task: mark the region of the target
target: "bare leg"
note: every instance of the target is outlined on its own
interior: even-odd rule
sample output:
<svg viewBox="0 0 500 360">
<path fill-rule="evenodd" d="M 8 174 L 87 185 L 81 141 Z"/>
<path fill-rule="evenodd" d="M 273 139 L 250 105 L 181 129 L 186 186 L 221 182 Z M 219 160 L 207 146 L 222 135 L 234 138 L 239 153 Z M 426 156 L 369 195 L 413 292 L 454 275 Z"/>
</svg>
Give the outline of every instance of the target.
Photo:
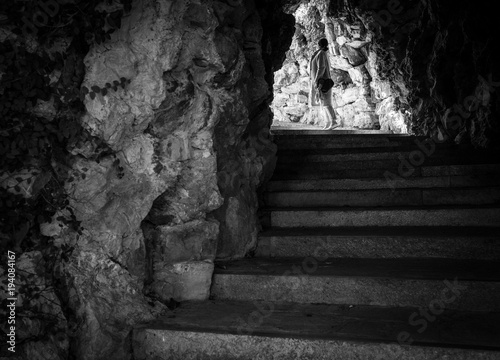
<svg viewBox="0 0 500 360">
<path fill-rule="evenodd" d="M 322 106 L 321 107 L 321 116 L 324 120 L 324 124 L 323 129 L 326 130 L 330 129 L 332 125 L 332 120 L 330 115 L 329 117 L 328 107 Z"/>
<path fill-rule="evenodd" d="M 325 118 L 328 120 L 326 121 L 327 127 L 326 125 L 324 129 L 326 130 L 330 130 L 336 128 L 340 126 L 335 120 L 336 119 L 335 114 L 333 107 L 329 106 L 325 106 L 324 109 Z"/>
</svg>

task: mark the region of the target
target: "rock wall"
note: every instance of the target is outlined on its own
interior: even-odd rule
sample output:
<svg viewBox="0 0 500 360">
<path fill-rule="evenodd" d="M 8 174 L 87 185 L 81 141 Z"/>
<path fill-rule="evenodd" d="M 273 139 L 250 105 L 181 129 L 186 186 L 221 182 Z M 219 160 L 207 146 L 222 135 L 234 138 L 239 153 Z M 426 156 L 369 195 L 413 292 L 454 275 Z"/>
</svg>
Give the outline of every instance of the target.
<svg viewBox="0 0 500 360">
<path fill-rule="evenodd" d="M 496 15 L 491 3 L 484 1 L 475 2 L 461 1 L 386 1 L 352 0 L 347 2 L 330 1 L 329 18 L 342 19 L 348 24 L 359 24 L 363 39 L 370 39 L 368 60 L 365 66 L 373 79 L 371 83 L 372 93 L 381 127 L 386 128 L 405 123 L 412 133 L 431 136 L 438 141 L 472 142 L 475 146 L 487 147 L 498 143 L 499 98 L 496 89 L 500 86 L 498 68 L 499 52 L 495 44 Z"/>
<path fill-rule="evenodd" d="M 131 324 L 143 319 L 150 312 L 140 290 L 164 303 L 170 301 L 203 300 L 208 298 L 215 256 L 226 258 L 242 256 L 255 244 L 258 229 L 256 189 L 273 167 L 276 148 L 269 139 L 270 112 L 265 104 L 270 95 L 261 50 L 262 27 L 258 11 L 252 1 L 143 1 L 135 1 L 132 13 L 112 40 L 91 50 L 86 59 L 87 73 L 85 84 L 101 86 L 119 76 L 132 80 L 123 92 L 86 101 L 88 113 L 83 120 L 93 133 L 107 142 L 124 168 L 121 179 L 115 175 L 112 157 L 101 160 L 100 164 L 90 163 L 83 158 L 77 166 L 91 168 L 92 176 L 73 185 L 74 205 L 86 231 L 86 243 L 80 239 L 78 256 L 69 272 L 74 276 L 88 329 L 81 329 L 80 353 L 86 358 L 103 358 L 111 356 L 102 342 L 116 343 L 117 333 L 101 326 L 100 336 L 95 335 L 100 322 L 112 327 L 111 323 Z M 87 265 L 107 260 L 111 266 L 94 275 L 95 267 Z M 103 289 L 102 302 L 97 302 L 93 287 Z M 110 276 L 122 284 L 122 288 L 109 286 Z M 88 284 L 89 277 L 102 283 Z M 117 303 L 106 303 L 115 298 Z M 147 285 L 142 289 L 144 278 Z"/>
<path fill-rule="evenodd" d="M 42 228 L 43 235 L 52 237 L 57 245 L 74 247 L 67 262 L 58 267 L 61 284 L 55 307 L 60 309 L 62 301 L 73 315 L 62 327 L 69 336 L 53 340 L 65 344 L 57 356 L 52 343 L 26 344 L 25 352 L 29 358 L 58 359 L 70 353 L 80 359 L 130 359 L 129 335 L 132 327 L 168 311 L 167 305 L 186 300 L 208 300 L 215 258 L 241 258 L 255 245 L 259 228 L 257 213 L 258 202 L 257 189 L 273 172 L 276 148 L 270 139 L 269 130 L 272 117 L 269 107 L 271 95 L 268 70 L 285 52 L 274 45 L 284 41 L 270 38 L 261 23 L 281 14 L 280 4 L 270 1 L 236 0 L 134 0 L 131 12 L 122 19 L 121 28 L 102 44 L 92 46 L 84 60 L 85 76 L 82 86 L 91 90 L 84 99 L 85 115 L 79 120 L 92 136 L 91 140 L 77 144 L 70 150 L 76 161 L 60 168 L 72 176 L 64 187 L 77 220 L 82 222 L 80 233 L 71 230 L 56 217 Z M 22 261 L 29 268 L 40 254 L 32 253 Z M 267 48 L 263 51 L 261 45 L 265 40 Z"/>
</svg>

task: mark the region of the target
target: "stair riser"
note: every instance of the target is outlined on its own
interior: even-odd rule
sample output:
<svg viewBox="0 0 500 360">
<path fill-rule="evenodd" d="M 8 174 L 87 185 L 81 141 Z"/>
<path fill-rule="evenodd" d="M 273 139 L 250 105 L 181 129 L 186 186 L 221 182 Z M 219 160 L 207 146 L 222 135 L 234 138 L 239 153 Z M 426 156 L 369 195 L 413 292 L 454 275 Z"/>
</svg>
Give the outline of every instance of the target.
<svg viewBox="0 0 500 360">
<path fill-rule="evenodd" d="M 387 147 L 396 149 L 397 148 L 401 149 L 405 147 L 405 144 L 401 142 L 375 141 L 368 141 L 360 142 L 362 141 L 344 142 L 336 142 L 301 140 L 295 141 L 277 142 L 277 145 L 280 150 L 294 150 L 299 151 L 305 149 L 342 149 L 357 148 L 355 149 L 364 148 L 382 148 Z"/>
<path fill-rule="evenodd" d="M 311 190 L 316 191 L 353 190 L 385 189 L 390 188 L 438 188 L 461 187 L 490 187 L 500 185 L 500 176 L 490 176 L 486 177 L 472 176 L 443 176 L 441 177 L 418 177 L 404 178 L 400 181 L 390 182 L 384 179 L 377 178 L 373 179 L 344 179 L 322 180 L 306 180 L 284 181 L 272 181 L 267 186 L 267 191 L 273 192 L 286 191 L 307 191 Z"/>
<path fill-rule="evenodd" d="M 426 177 L 453 176 L 473 175 L 476 176 L 498 176 L 500 173 L 500 166 L 488 164 L 471 164 L 449 165 L 433 164 L 429 161 L 421 166 L 414 166 L 408 162 L 402 162 L 398 160 L 370 160 L 372 161 L 332 162 L 320 162 L 316 163 L 304 162 L 278 163 L 276 167 L 276 172 L 281 173 L 291 172 L 298 173 L 333 172 L 347 170 L 356 170 L 383 169 L 391 172 L 395 175 L 403 178 L 417 171 Z"/>
<path fill-rule="evenodd" d="M 404 152 L 399 151 L 387 152 L 374 152 L 343 154 L 326 154 L 316 150 L 314 154 L 305 154 L 299 151 L 287 152 L 278 151 L 277 155 L 279 164 L 296 163 L 341 162 L 362 161 L 382 161 L 407 159 L 408 160 L 411 153 L 410 151 Z M 453 164 L 460 163 L 467 161 L 471 163 L 478 162 L 478 159 L 459 155 L 460 154 L 441 154 L 439 153 L 425 158 L 431 161 L 439 161 L 443 163 Z M 490 157 L 479 159 L 483 162 L 494 160 Z"/>
<path fill-rule="evenodd" d="M 326 171 L 320 167 L 318 167 L 313 171 L 299 168 L 291 169 L 276 169 L 272 180 L 315 180 L 338 179 L 368 179 L 379 178 L 383 180 L 387 178 L 385 176 L 388 171 L 397 176 L 398 172 L 398 168 L 392 168 L 388 169 L 384 168 L 380 169 L 346 169 Z M 385 180 L 389 188 L 393 182 L 399 183 L 404 180 L 421 176 L 421 169 L 416 169 L 410 176 L 398 178 L 398 181 L 392 181 L 395 177 L 389 177 L 390 181 Z"/>
<path fill-rule="evenodd" d="M 470 204 L 478 205 L 493 204 L 500 201 L 500 188 L 480 188 L 478 189 L 455 189 L 451 190 L 443 189 L 436 189 L 422 190 L 418 189 L 398 190 L 393 191 L 389 190 L 359 191 L 317 192 L 280 192 L 268 193 L 266 196 L 266 202 L 269 207 L 302 207 L 345 206 L 392 206 L 405 205 L 409 206 L 430 205 L 451 205 Z"/>
<path fill-rule="evenodd" d="M 427 145 L 426 148 L 432 149 L 432 147 L 449 147 L 449 144 L 440 144 L 432 143 L 428 140 L 409 136 L 393 136 L 382 134 L 376 134 L 363 136 L 357 135 L 343 135 L 333 136 L 330 134 L 321 135 L 316 135 L 310 136 L 304 135 L 286 136 L 275 135 L 274 138 L 275 143 L 281 148 L 288 146 L 313 144 L 330 145 L 349 145 L 352 147 L 357 147 L 364 144 L 379 144 L 403 146 L 416 146 L 420 143 L 424 145 Z"/>
<path fill-rule="evenodd" d="M 500 174 L 500 165 L 452 165 L 416 167 L 409 167 L 400 164 L 396 167 L 392 161 L 391 166 L 383 166 L 379 168 L 377 163 L 367 166 L 366 170 L 357 165 L 353 165 L 354 169 L 346 169 L 331 163 L 324 163 L 313 165 L 304 165 L 290 164 L 277 166 L 272 180 L 295 180 L 342 179 L 375 178 L 387 179 L 388 184 L 403 182 L 406 179 L 411 179 L 417 177 L 445 177 L 449 176 L 456 177 L 463 176 L 483 178 L 487 177 L 498 178 Z"/>
<path fill-rule="evenodd" d="M 252 301 L 257 300 L 280 302 L 362 305 L 422 307 L 426 308 L 435 303 L 443 304 L 446 309 L 476 311 L 500 311 L 500 283 L 483 281 L 459 281 L 456 294 L 448 290 L 449 284 L 455 283 L 453 279 L 444 280 L 422 280 L 391 278 L 324 276 L 309 276 L 301 266 L 295 269 L 291 268 L 288 273 L 281 276 L 214 274 L 211 292 L 213 299 L 242 300 Z M 289 275 L 295 272 L 300 276 Z"/>
<path fill-rule="evenodd" d="M 278 152 L 277 156 L 278 158 L 278 162 L 282 164 L 302 162 L 301 163 L 330 162 L 337 162 L 360 161 L 366 161 L 399 160 L 399 154 L 401 154 L 407 158 L 408 153 L 398 153 L 394 152 L 386 153 L 385 152 L 379 153 L 369 153 L 347 154 L 334 154 L 330 155 L 324 154 L 304 155 L 300 154 L 283 154 Z"/>
<path fill-rule="evenodd" d="M 428 237 L 375 237 L 365 236 L 349 237 L 321 236 L 301 236 L 263 237 L 259 238 L 256 257 L 295 257 L 304 258 L 309 256 L 313 257 L 350 258 L 434 258 L 467 259 L 500 260 L 500 236 L 477 238 L 456 237 L 450 238 Z"/>
<path fill-rule="evenodd" d="M 399 210 L 387 209 L 361 210 L 302 210 L 285 211 L 277 210 L 271 212 L 271 226 L 278 227 L 319 227 L 360 226 L 490 226 L 500 226 L 500 209 L 455 209 L 451 208 L 447 209 L 430 209 Z"/>
<path fill-rule="evenodd" d="M 430 166 L 422 167 L 422 176 L 434 176 L 432 177 L 441 176 L 475 176 L 484 177 L 488 176 L 497 177 L 500 175 L 500 164 L 470 164 L 468 165 L 456 165 L 434 166 Z"/>
<path fill-rule="evenodd" d="M 399 360 L 403 359 L 422 360 L 440 360 L 444 359 L 463 360 L 498 360 L 498 353 L 490 351 L 414 346 L 401 346 L 397 341 L 387 344 L 379 343 L 291 338 L 281 338 L 265 336 L 252 336 L 251 329 L 245 332 L 245 328 L 241 328 L 243 335 L 164 330 L 150 329 L 136 329 L 133 333 L 133 339 L 134 359 L 139 360 L 263 360 L 330 360 L 334 359 L 351 360 L 365 359 L 370 360 Z"/>
<path fill-rule="evenodd" d="M 321 162 L 317 163 L 303 162 L 295 162 L 286 164 L 278 163 L 276 167 L 276 171 L 279 172 L 295 171 L 306 172 L 329 171 L 367 169 L 389 169 L 397 171 L 399 163 L 397 160 L 382 160 L 378 161 L 372 160 L 374 161 L 364 161 L 342 162 Z"/>
</svg>

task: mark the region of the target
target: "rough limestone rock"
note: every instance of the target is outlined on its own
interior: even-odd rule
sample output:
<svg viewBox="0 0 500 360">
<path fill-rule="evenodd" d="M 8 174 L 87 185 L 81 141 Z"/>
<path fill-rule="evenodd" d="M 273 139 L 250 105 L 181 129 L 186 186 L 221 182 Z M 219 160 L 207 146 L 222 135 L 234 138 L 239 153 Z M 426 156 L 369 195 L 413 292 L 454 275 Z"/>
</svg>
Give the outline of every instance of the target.
<svg viewBox="0 0 500 360">
<path fill-rule="evenodd" d="M 69 328 L 61 300 L 57 295 L 57 290 L 45 279 L 46 261 L 43 253 L 39 251 L 29 251 L 21 254 L 16 260 L 16 288 L 25 290 L 16 294 L 17 299 L 16 316 L 16 353 L 8 358 L 21 359 L 63 360 L 68 358 L 70 347 Z M 4 302 L 8 298 L 7 279 L 7 272 L 0 268 L 1 291 L 0 300 Z M 49 330 L 51 334 L 51 341 L 29 341 L 29 339 L 42 338 Z M 3 331 L 9 328 L 1 326 Z M 51 325 L 47 327 L 47 319 Z M 22 346 L 23 341 L 27 346 Z M 39 290 L 29 290 L 30 288 Z"/>
<path fill-rule="evenodd" d="M 329 16 L 335 19 L 352 19 L 343 23 L 350 25 L 361 21 L 361 40 L 370 41 L 368 59 L 364 66 L 373 79 L 370 84 L 373 102 L 377 103 L 376 111 L 382 128 L 404 133 L 408 131 L 422 135 L 430 135 L 440 142 L 447 138 L 460 142 L 468 141 L 476 146 L 487 147 L 497 142 L 499 129 L 499 103 L 498 90 L 500 78 L 497 64 L 500 59 L 491 30 L 496 27 L 496 13 L 491 2 L 472 3 L 467 1 L 434 1 L 392 2 L 350 1 L 330 7 Z"/>
<path fill-rule="evenodd" d="M 65 227 L 56 231 L 58 220 L 43 225 L 42 233 L 53 236 L 56 244 L 75 246 L 68 263 L 60 269 L 68 307 L 73 309 L 78 326 L 72 336 L 72 349 L 79 359 L 130 359 L 129 332 L 134 325 L 152 319 L 168 310 L 164 304 L 172 299 L 178 301 L 208 299 L 215 258 L 240 258 L 255 246 L 259 229 L 257 214 L 259 186 L 271 176 L 275 163 L 276 148 L 269 135 L 272 114 L 268 108 L 273 67 L 281 67 L 285 49 L 291 42 L 294 18 L 281 12 L 281 5 L 271 1 L 257 4 L 250 0 L 235 2 L 199 0 L 134 0 L 131 12 L 123 18 L 121 28 L 105 43 L 93 46 L 84 61 L 86 71 L 83 86 L 104 86 L 125 77 L 126 87 L 85 100 L 86 113 L 80 121 L 107 150 L 95 159 L 96 143 L 80 144 L 71 150 L 77 159 L 68 170 L 75 178 L 64 186 L 71 199 L 70 204 L 82 226 L 81 235 Z M 285 40 L 276 38 L 262 28 L 263 21 L 284 27 Z M 46 343 L 29 345 L 43 353 Z M 291 68 L 290 77 L 302 76 Z M 270 17 L 282 17 L 283 21 L 275 21 Z"/>
<path fill-rule="evenodd" d="M 148 282 L 152 283 L 150 290 L 164 302 L 173 299 L 177 301 L 190 300 L 205 300 L 208 296 L 211 283 L 211 275 L 213 271 L 213 261 L 216 255 L 217 238 L 219 233 L 219 224 L 215 221 L 196 220 L 177 226 L 154 226 L 149 223 L 143 223 L 144 236 L 149 239 L 147 252 L 150 256 L 148 266 Z"/>
<path fill-rule="evenodd" d="M 363 65 L 367 60 L 366 56 L 364 55 L 362 51 L 356 48 L 355 48 L 349 44 L 343 44 L 340 48 L 340 52 L 343 57 L 347 59 L 350 64 L 351 65 L 355 67 L 361 65 Z"/>
</svg>

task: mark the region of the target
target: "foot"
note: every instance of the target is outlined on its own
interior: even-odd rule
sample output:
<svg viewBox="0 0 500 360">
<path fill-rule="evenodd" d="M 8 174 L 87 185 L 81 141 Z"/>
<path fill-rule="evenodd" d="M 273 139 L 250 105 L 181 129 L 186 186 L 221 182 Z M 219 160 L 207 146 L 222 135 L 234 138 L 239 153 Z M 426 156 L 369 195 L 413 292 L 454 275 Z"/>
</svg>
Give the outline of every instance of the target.
<svg viewBox="0 0 500 360">
<path fill-rule="evenodd" d="M 324 130 L 333 130 L 340 127 L 340 124 L 336 124 L 336 125 L 331 126 L 327 128 L 324 128 Z"/>
</svg>

